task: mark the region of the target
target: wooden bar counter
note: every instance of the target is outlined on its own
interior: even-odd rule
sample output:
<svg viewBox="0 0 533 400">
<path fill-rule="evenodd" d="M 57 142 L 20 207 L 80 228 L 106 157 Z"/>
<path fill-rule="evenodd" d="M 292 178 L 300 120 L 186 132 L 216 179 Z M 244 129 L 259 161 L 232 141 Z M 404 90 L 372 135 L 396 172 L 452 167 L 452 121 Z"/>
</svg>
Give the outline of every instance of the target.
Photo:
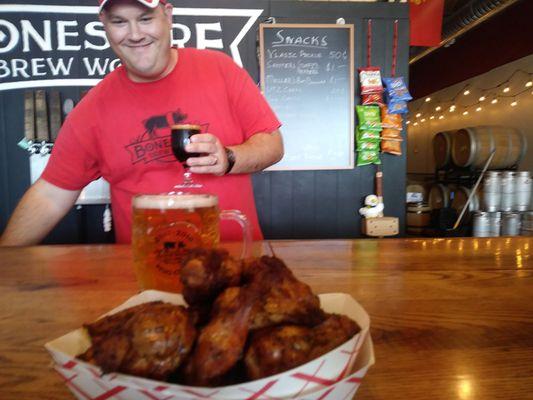
<svg viewBox="0 0 533 400">
<path fill-rule="evenodd" d="M 533 264 L 531 260 L 531 240 L 527 238 L 455 238 L 451 239 L 420 239 L 277 241 L 257 243 L 254 252 L 258 254 L 270 249 L 288 265 L 300 279 L 310 284 L 316 293 L 345 292 L 353 296 L 369 312 L 376 363 L 369 371 L 355 397 L 359 400 L 379 399 L 444 400 L 533 399 Z M 58 400 L 75 398 L 51 367 L 51 360 L 43 347 L 44 343 L 79 327 L 82 323 L 91 321 L 135 294 L 138 289 L 133 275 L 130 247 L 115 245 L 89 246 L 41 246 L 22 248 L 0 248 L 0 399 L 12 400 L 39 399 Z"/>
</svg>

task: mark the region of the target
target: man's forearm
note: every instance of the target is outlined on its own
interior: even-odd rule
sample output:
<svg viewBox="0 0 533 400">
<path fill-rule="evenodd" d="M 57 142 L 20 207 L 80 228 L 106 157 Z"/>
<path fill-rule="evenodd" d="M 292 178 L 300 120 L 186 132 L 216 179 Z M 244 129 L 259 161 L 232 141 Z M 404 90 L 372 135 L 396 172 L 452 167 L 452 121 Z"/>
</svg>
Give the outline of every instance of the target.
<svg viewBox="0 0 533 400">
<path fill-rule="evenodd" d="M 243 144 L 235 146 L 228 146 L 235 154 L 235 164 L 230 173 L 234 174 L 245 173 L 252 173 L 260 171 L 281 160 L 284 154 L 282 137 L 278 130 L 272 133 L 261 133 L 254 135 Z"/>
<path fill-rule="evenodd" d="M 45 237 L 68 211 L 75 202 L 79 194 L 79 191 L 69 191 L 58 188 L 43 180 L 38 180 L 23 196 L 12 215 L 4 232 L 0 238 L 0 246 L 20 246 L 37 244 L 42 241 Z"/>
</svg>

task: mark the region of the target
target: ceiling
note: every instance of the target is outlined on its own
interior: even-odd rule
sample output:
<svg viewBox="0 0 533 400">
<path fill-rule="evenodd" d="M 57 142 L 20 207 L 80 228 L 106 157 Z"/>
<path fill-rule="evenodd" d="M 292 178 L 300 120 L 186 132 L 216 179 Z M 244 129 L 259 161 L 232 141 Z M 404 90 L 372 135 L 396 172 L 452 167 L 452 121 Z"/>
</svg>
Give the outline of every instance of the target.
<svg viewBox="0 0 533 400">
<path fill-rule="evenodd" d="M 456 39 L 470 30 L 492 18 L 497 15 L 508 7 L 520 2 L 532 0 L 445 0 L 442 30 L 442 40 L 440 46 L 430 48 L 413 46 L 410 50 L 410 63 L 413 64 L 441 46 L 445 46 L 453 44 Z"/>
<path fill-rule="evenodd" d="M 411 59 L 409 76 L 410 82 L 410 90 L 414 97 L 418 98 L 484 73 L 490 70 L 523 57 L 533 54 L 533 41 L 528 38 L 533 37 L 533 25 L 530 18 L 533 13 L 533 0 L 475 0 L 471 1 L 447 0 L 448 14 L 444 16 L 442 44 L 435 48 L 411 48 Z M 482 14 L 479 10 L 489 10 Z M 455 27 L 455 32 L 448 30 Z"/>
</svg>

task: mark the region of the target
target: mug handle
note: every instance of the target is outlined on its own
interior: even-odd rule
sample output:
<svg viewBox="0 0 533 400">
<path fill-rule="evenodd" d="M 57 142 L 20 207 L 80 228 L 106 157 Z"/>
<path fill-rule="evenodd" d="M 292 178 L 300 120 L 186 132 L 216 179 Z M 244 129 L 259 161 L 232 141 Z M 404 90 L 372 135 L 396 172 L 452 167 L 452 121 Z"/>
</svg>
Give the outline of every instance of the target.
<svg viewBox="0 0 533 400">
<path fill-rule="evenodd" d="M 241 255 L 241 259 L 247 258 L 251 247 L 252 239 L 252 234 L 249 220 L 245 214 L 238 210 L 221 210 L 220 213 L 220 220 L 231 220 L 237 222 L 241 228 L 243 232 L 243 249 Z"/>
</svg>

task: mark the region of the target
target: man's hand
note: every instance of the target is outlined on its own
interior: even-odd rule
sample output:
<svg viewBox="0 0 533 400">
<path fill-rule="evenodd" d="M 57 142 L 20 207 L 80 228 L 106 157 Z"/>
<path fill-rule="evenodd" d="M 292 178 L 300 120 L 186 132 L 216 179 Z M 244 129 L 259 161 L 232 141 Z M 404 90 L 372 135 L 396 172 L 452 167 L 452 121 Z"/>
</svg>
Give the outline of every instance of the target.
<svg viewBox="0 0 533 400">
<path fill-rule="evenodd" d="M 191 173 L 206 174 L 212 174 L 218 176 L 224 175 L 228 166 L 228 162 L 224 146 L 217 137 L 209 133 L 195 134 L 191 138 L 191 143 L 187 145 L 185 149 L 187 152 L 200 153 L 203 155 L 199 157 L 190 157 L 187 161 L 187 165 L 189 165 Z"/>
<path fill-rule="evenodd" d="M 255 134 L 242 144 L 233 146 L 228 146 L 233 152 L 235 156 L 235 163 L 230 172 L 233 174 L 246 174 L 260 171 L 279 161 L 284 156 L 283 143 L 280 131 L 277 130 L 271 133 L 259 133 Z M 186 151 L 201 153 L 201 157 L 192 157 L 187 160 L 187 165 L 190 166 L 191 173 L 206 174 L 213 174 L 220 177 L 226 173 L 228 166 L 228 161 L 225 148 L 217 137 L 209 133 L 195 134 L 191 138 L 191 143 L 186 146 Z"/>
</svg>

